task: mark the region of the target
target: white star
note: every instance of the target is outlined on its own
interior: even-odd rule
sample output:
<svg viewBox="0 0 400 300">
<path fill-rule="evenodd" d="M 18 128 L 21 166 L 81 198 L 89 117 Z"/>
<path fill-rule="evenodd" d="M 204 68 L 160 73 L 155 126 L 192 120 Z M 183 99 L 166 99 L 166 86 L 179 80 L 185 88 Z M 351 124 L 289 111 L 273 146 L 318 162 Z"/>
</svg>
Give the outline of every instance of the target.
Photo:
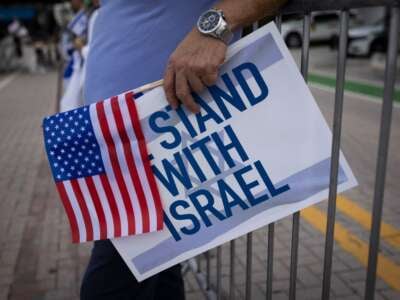
<svg viewBox="0 0 400 300">
<path fill-rule="evenodd" d="M 78 159 L 74 159 L 74 161 L 77 165 L 79 161 Z"/>
<path fill-rule="evenodd" d="M 79 114 L 78 118 L 81 119 L 83 118 L 82 114 Z"/>
<path fill-rule="evenodd" d="M 66 122 L 64 126 L 67 128 L 69 127 L 69 124 L 67 123 Z"/>
<path fill-rule="evenodd" d="M 50 155 L 54 155 L 55 154 L 54 151 L 50 151 Z"/>
<path fill-rule="evenodd" d="M 53 132 L 52 131 L 51 136 L 55 136 L 55 133 Z"/>
<path fill-rule="evenodd" d="M 87 157 L 84 158 L 85 161 L 89 161 L 89 158 Z"/>
<path fill-rule="evenodd" d="M 78 126 L 79 124 L 76 120 L 74 123 L 75 126 Z"/>
<path fill-rule="evenodd" d="M 91 164 L 94 168 L 95 164 L 93 161 Z"/>
<path fill-rule="evenodd" d="M 63 168 L 61 168 L 60 171 L 63 172 L 66 170 Z"/>
<path fill-rule="evenodd" d="M 74 141 L 74 145 L 78 145 L 79 144 L 78 141 Z"/>
<path fill-rule="evenodd" d="M 61 176 L 59 175 L 56 176 L 58 177 L 56 178 L 61 179 Z"/>
<path fill-rule="evenodd" d="M 75 151 L 75 147 L 71 147 L 71 151 L 74 152 Z"/>
<path fill-rule="evenodd" d="M 68 154 L 68 158 L 72 158 L 72 155 L 70 154 Z"/>
<path fill-rule="evenodd" d="M 76 132 L 74 131 L 76 130 L 72 128 L 70 131 L 72 133 Z"/>
<path fill-rule="evenodd" d="M 78 111 L 77 109 L 73 111 L 75 114 L 79 112 Z"/>
<path fill-rule="evenodd" d="M 54 144 L 53 147 L 55 149 L 59 148 L 58 147 L 57 144 Z"/>
<path fill-rule="evenodd" d="M 65 120 L 62 118 L 60 118 L 60 122 L 63 122 Z"/>
<path fill-rule="evenodd" d="M 80 175 L 83 173 L 80 171 L 77 172 L 79 176 Z"/>
<path fill-rule="evenodd" d="M 45 130 L 48 131 L 51 129 L 49 127 L 45 127 Z"/>
<path fill-rule="evenodd" d="M 96 155 L 95 158 L 97 160 L 101 159 L 100 158 L 99 155 Z"/>
<path fill-rule="evenodd" d="M 53 124 L 54 122 L 53 118 L 51 121 L 50 119 L 50 124 Z"/>
<path fill-rule="evenodd" d="M 84 169 L 85 167 L 85 165 L 83 164 L 81 164 L 81 169 Z"/>
<path fill-rule="evenodd" d="M 81 131 L 85 131 L 85 127 L 83 126 L 79 129 L 81 129 Z"/>
<path fill-rule="evenodd" d="M 90 142 L 89 141 L 87 138 L 83 141 L 86 143 Z"/>
<path fill-rule="evenodd" d="M 70 177 L 72 176 L 71 173 L 68 173 L 67 176 Z"/>
<path fill-rule="evenodd" d="M 65 115 L 68 115 L 69 114 L 68 110 L 66 113 L 65 111 Z"/>
<path fill-rule="evenodd" d="M 89 121 L 85 119 L 84 123 L 85 121 L 85 124 L 87 124 L 89 123 Z"/>
<path fill-rule="evenodd" d="M 51 142 L 51 139 L 49 139 L 47 140 L 48 144 L 51 144 L 52 140 Z"/>
<path fill-rule="evenodd" d="M 69 120 L 72 121 L 73 119 L 72 115 L 71 117 L 70 115 Z"/>
<path fill-rule="evenodd" d="M 77 137 L 80 138 L 83 136 L 80 134 L 78 134 Z"/>
<path fill-rule="evenodd" d="M 67 140 L 71 140 L 71 136 L 67 136 Z"/>
<path fill-rule="evenodd" d="M 57 125 L 56 124 L 55 129 L 59 129 L 59 126 Z"/>
<path fill-rule="evenodd" d="M 65 133 L 64 129 L 63 131 L 62 129 L 60 133 L 62 134 L 60 135 L 62 135 L 66 134 Z"/>
<path fill-rule="evenodd" d="M 93 154 L 93 151 L 91 150 L 88 151 L 89 154 Z"/>
<path fill-rule="evenodd" d="M 86 147 L 87 146 L 83 145 L 82 144 L 81 149 L 86 149 Z"/>
<path fill-rule="evenodd" d="M 61 139 L 60 136 L 59 138 L 58 136 L 57 141 L 59 141 L 60 143 Z"/>
<path fill-rule="evenodd" d="M 62 153 L 65 153 L 65 150 L 63 149 L 62 148 L 60 152 Z"/>
<path fill-rule="evenodd" d="M 83 155 L 82 152 L 78 152 L 78 156 L 82 156 Z"/>
<path fill-rule="evenodd" d="M 54 167 L 58 167 L 58 163 L 54 163 L 53 165 Z"/>
<path fill-rule="evenodd" d="M 101 172 L 102 170 L 101 166 L 100 168 L 99 166 L 98 171 Z"/>
<path fill-rule="evenodd" d="M 57 159 L 60 160 L 61 160 L 61 156 L 57 156 Z"/>
<path fill-rule="evenodd" d="M 66 161 L 64 161 L 64 165 L 68 165 L 68 162 Z"/>
<path fill-rule="evenodd" d="M 84 106 L 83 111 L 87 111 L 87 107 L 85 107 Z"/>
<path fill-rule="evenodd" d="M 90 169 L 88 169 L 88 173 L 91 174 L 92 172 L 92 170 Z"/>
<path fill-rule="evenodd" d="M 96 146 L 95 142 L 94 144 L 93 142 L 92 147 L 95 148 Z"/>
<path fill-rule="evenodd" d="M 76 169 L 74 168 L 76 167 L 72 166 L 70 168 L 72 171 Z"/>
<path fill-rule="evenodd" d="M 92 136 L 92 132 L 88 132 L 87 134 L 88 136 Z"/>
</svg>

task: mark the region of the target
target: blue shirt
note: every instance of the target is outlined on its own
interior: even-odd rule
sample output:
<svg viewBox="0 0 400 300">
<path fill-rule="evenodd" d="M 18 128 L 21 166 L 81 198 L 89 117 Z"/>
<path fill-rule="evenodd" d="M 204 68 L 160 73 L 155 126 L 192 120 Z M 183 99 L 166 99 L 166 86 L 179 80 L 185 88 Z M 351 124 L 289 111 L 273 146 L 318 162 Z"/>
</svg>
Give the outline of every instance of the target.
<svg viewBox="0 0 400 300">
<path fill-rule="evenodd" d="M 84 90 L 85 104 L 93 103 L 135 88 L 162 78 L 168 58 L 178 45 L 196 24 L 199 15 L 214 4 L 216 0 L 197 0 L 193 1 L 183 0 L 103 0 L 93 31 L 93 36 L 89 56 L 87 62 L 87 70 Z"/>
</svg>

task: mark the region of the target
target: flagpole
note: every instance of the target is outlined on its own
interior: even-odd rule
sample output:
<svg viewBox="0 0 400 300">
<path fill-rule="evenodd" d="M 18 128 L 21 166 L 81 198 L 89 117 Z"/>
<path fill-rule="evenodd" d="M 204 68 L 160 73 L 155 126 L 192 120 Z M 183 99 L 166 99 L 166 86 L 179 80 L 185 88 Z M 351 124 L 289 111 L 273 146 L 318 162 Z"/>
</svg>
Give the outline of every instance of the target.
<svg viewBox="0 0 400 300">
<path fill-rule="evenodd" d="M 163 85 L 163 79 L 160 79 L 160 80 L 149 83 L 142 86 L 133 90 L 133 92 L 134 94 L 143 93 L 150 90 Z"/>
</svg>

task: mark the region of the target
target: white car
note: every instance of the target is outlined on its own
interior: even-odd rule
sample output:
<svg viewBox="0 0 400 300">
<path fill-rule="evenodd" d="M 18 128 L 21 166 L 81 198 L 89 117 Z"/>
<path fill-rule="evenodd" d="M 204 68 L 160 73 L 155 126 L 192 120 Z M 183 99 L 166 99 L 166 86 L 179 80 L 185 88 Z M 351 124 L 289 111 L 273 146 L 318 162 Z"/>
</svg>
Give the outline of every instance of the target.
<svg viewBox="0 0 400 300">
<path fill-rule="evenodd" d="M 310 39 L 311 42 L 333 42 L 337 37 L 339 33 L 339 12 L 333 11 L 327 11 L 325 12 L 315 12 L 311 14 L 311 18 Z M 282 35 L 287 45 L 291 48 L 300 47 L 302 44 L 302 35 L 303 25 L 302 18 L 298 18 L 296 19 L 289 19 L 282 23 Z M 350 16 L 350 25 L 357 24 L 353 14 L 352 13 Z"/>
<path fill-rule="evenodd" d="M 374 53 L 379 52 L 385 52 L 387 44 L 386 38 L 384 35 L 384 27 L 383 20 L 374 24 L 357 27 L 350 29 L 348 35 L 349 39 L 348 50 L 348 54 L 354 56 L 370 56 Z"/>
</svg>

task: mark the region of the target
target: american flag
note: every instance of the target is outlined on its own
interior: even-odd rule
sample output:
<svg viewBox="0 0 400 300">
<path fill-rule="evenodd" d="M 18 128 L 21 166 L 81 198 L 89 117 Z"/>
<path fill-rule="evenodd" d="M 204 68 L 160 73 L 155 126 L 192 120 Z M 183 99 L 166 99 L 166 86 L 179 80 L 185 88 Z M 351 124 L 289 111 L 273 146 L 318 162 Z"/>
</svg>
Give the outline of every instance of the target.
<svg viewBox="0 0 400 300">
<path fill-rule="evenodd" d="M 145 138 L 141 128 L 133 93 L 129 92 L 94 104 L 45 118 L 43 122 L 43 126 L 46 150 L 57 188 L 70 223 L 73 242 L 81 242 L 132 235 L 162 230 L 163 226 L 163 213 L 160 197 L 148 157 Z"/>
</svg>

